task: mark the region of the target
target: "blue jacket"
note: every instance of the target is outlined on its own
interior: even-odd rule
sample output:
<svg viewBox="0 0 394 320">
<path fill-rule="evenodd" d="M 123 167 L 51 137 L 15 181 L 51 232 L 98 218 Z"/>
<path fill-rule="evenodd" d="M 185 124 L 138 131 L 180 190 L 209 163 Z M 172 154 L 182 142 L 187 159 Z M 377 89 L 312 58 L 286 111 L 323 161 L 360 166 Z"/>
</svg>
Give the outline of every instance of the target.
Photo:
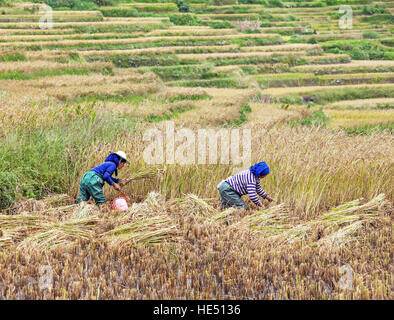
<svg viewBox="0 0 394 320">
<path fill-rule="evenodd" d="M 105 181 L 110 185 L 114 185 L 112 184 L 117 183 L 121 180 L 110 176 L 115 172 L 116 177 L 117 175 L 117 168 L 119 164 L 119 157 L 115 154 L 111 153 L 105 160 L 105 162 L 96 167 L 90 170 L 100 174 L 101 178 Z"/>
</svg>

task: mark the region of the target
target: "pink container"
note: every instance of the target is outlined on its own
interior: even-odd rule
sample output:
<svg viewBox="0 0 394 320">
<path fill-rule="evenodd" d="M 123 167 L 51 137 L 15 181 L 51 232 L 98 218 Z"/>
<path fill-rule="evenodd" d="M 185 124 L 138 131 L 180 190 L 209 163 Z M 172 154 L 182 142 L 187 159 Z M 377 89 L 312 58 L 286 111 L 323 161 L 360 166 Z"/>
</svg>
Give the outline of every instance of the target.
<svg viewBox="0 0 394 320">
<path fill-rule="evenodd" d="M 118 210 L 124 212 L 128 210 L 128 205 L 126 199 L 122 197 L 118 197 L 113 200 L 111 204 L 111 209 L 114 210 Z"/>
</svg>

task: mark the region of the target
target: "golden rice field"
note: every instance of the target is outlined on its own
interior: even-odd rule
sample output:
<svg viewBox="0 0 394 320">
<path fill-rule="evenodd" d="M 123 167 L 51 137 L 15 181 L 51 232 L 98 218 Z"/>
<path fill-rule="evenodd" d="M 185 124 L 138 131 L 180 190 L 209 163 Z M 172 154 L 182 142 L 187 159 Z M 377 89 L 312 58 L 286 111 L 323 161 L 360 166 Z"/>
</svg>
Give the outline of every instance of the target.
<svg viewBox="0 0 394 320">
<path fill-rule="evenodd" d="M 394 99 L 393 2 L 352 1 L 353 19 L 351 28 L 340 29 L 338 10 L 343 1 L 304 1 L 279 1 L 272 5 L 229 0 L 220 5 L 214 0 L 191 1 L 188 13 L 179 14 L 176 2 L 126 1 L 87 8 L 53 8 L 53 28 L 40 28 L 40 4 L 21 0 L 0 2 L 0 299 L 227 299 L 260 300 L 304 299 L 327 300 L 393 299 L 393 253 Z M 144 135 L 151 128 L 165 134 L 170 120 L 176 131 L 210 129 L 209 145 L 214 146 L 214 134 L 226 129 L 239 134 L 250 130 L 251 164 L 265 160 L 272 171 L 262 182 L 262 187 L 275 201 L 258 208 L 245 196 L 249 210 L 221 209 L 216 184 L 242 168 L 234 158 L 228 163 L 201 164 L 196 161 L 188 164 L 148 163 L 144 155 L 147 145 Z M 103 187 L 108 203 L 98 208 L 92 202 L 75 205 L 80 181 L 85 172 L 98 165 L 114 150 L 124 150 L 131 161 L 119 173 L 119 177 L 133 179 L 123 190 L 132 200 L 127 212 L 111 211 L 109 202 L 119 195 L 112 187 Z M 247 148 L 241 145 L 239 157 Z"/>
</svg>

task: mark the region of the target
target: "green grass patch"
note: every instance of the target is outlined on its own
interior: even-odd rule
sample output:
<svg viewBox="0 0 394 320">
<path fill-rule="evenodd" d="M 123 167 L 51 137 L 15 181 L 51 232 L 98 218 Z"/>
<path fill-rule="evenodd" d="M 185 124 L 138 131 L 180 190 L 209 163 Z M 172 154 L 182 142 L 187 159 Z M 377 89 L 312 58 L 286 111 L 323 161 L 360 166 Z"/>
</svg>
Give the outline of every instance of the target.
<svg viewBox="0 0 394 320">
<path fill-rule="evenodd" d="M 370 134 L 385 131 L 389 131 L 391 134 L 394 130 L 394 122 L 387 124 L 372 125 L 368 125 L 356 127 L 348 128 L 343 129 L 345 133 L 350 134 Z"/>
<path fill-rule="evenodd" d="M 8 54 L 4 54 L 0 55 L 0 62 L 6 62 L 23 61 L 27 61 L 27 59 L 23 54 L 17 53 L 6 53 Z"/>
<path fill-rule="evenodd" d="M 159 122 L 165 120 L 169 120 L 177 116 L 177 115 L 193 109 L 195 107 L 191 106 L 183 106 L 185 107 L 180 107 L 172 108 L 166 112 L 160 115 L 156 115 L 152 113 L 150 115 L 146 120 L 149 122 Z"/>
<path fill-rule="evenodd" d="M 322 48 L 325 52 L 334 53 L 345 53 L 350 55 L 352 59 L 357 60 L 387 60 L 388 56 L 392 56 L 394 51 L 390 48 L 383 45 L 377 40 L 368 40 L 339 40 L 323 44 Z"/>
<path fill-rule="evenodd" d="M 124 23 L 126 24 L 100 25 L 79 25 L 61 26 L 61 28 L 71 28 L 77 33 L 87 34 L 102 33 L 111 33 L 109 32 L 118 33 L 128 33 L 130 34 L 136 32 L 149 32 L 154 30 L 163 29 L 167 29 L 170 24 L 168 21 L 165 21 L 161 23 L 143 24 L 145 23 L 139 24 L 130 24 Z"/>
<path fill-rule="evenodd" d="M 231 121 L 224 125 L 226 127 L 230 127 L 239 126 L 243 124 L 243 123 L 247 121 L 247 114 L 252 112 L 252 110 L 249 104 L 247 102 L 240 107 L 240 113 L 239 118 L 235 121 Z"/>
<path fill-rule="evenodd" d="M 302 119 L 297 122 L 300 125 L 308 126 L 312 126 L 325 127 L 326 126 L 328 119 L 329 121 L 329 116 L 327 115 L 320 109 L 321 110 L 317 110 L 313 111 L 311 116 L 310 117 L 306 117 Z"/>
<path fill-rule="evenodd" d="M 286 64 L 290 66 L 303 65 L 307 64 L 305 58 L 299 55 L 294 55 L 288 54 L 290 55 L 275 55 L 264 57 L 256 57 L 234 58 L 228 58 L 208 59 L 208 61 L 212 63 L 216 66 L 239 65 L 246 65 L 253 64 L 251 65 L 264 64 Z M 193 60 L 183 60 L 186 61 L 193 62 Z"/>
<path fill-rule="evenodd" d="M 92 145 L 112 142 L 124 133 L 128 134 L 135 130 L 136 117 L 108 113 L 97 116 L 93 107 L 73 105 L 68 108 L 60 107 L 62 111 L 57 114 L 61 118 L 52 117 L 50 121 L 42 126 L 31 129 L 24 126 L 15 126 L 3 129 L 6 135 L 0 141 L 0 208 L 4 209 L 21 197 L 30 198 L 40 198 L 52 193 L 65 193 L 69 191 L 76 178 L 82 174 L 81 169 L 90 156 L 86 151 Z M 64 121 L 64 112 L 71 112 L 73 120 Z"/>
<path fill-rule="evenodd" d="M 179 64 L 179 60 L 175 54 L 150 54 L 130 55 L 124 54 L 126 55 L 118 55 L 102 56 L 104 55 L 90 56 L 86 57 L 86 61 L 109 61 L 113 63 L 116 67 L 123 68 L 135 68 L 143 66 L 166 66 L 177 65 Z"/>
<path fill-rule="evenodd" d="M 162 79 L 165 81 L 184 79 L 199 79 L 203 78 L 211 70 L 213 66 L 212 64 L 202 64 L 200 65 L 182 65 L 162 67 L 152 67 L 148 69 L 152 71 L 158 75 Z"/>
<path fill-rule="evenodd" d="M 258 82 L 260 86 L 267 88 L 272 87 L 290 87 L 313 86 L 345 85 L 352 84 L 367 84 L 388 83 L 392 83 L 394 80 L 394 76 L 389 76 L 381 75 L 369 78 L 359 77 L 353 77 L 336 79 L 332 76 L 316 76 L 312 74 L 307 74 L 289 73 L 291 74 L 279 75 L 264 75 L 253 77 Z"/>
<path fill-rule="evenodd" d="M 246 88 L 247 86 L 246 84 L 240 83 L 236 80 L 231 78 L 219 78 L 219 79 L 197 80 L 183 81 L 179 81 L 167 84 L 171 86 L 192 87 L 206 87 L 227 88 Z"/>
<path fill-rule="evenodd" d="M 127 92 L 122 93 L 120 92 L 121 93 L 109 94 L 88 94 L 79 96 L 75 98 L 72 102 L 75 103 L 94 103 L 99 101 L 112 102 L 123 103 L 127 103 L 132 105 L 136 105 L 144 100 L 150 96 L 150 94 L 142 95 L 137 95 Z"/>
<path fill-rule="evenodd" d="M 51 70 L 47 69 L 43 69 L 28 73 L 18 71 L 6 72 L 0 73 L 0 80 L 30 80 L 39 78 L 44 77 L 56 76 L 65 75 L 87 75 L 94 71 L 90 69 L 82 68 L 64 68 L 66 69 Z M 96 71 L 105 74 L 109 73 L 113 70 L 109 70 L 107 67 Z"/>
<path fill-rule="evenodd" d="M 182 94 L 175 97 L 168 99 L 168 102 L 172 103 L 173 102 L 188 100 L 196 101 L 199 100 L 208 100 L 212 99 L 212 96 L 207 94 L 199 95 L 195 94 L 191 95 L 182 95 Z"/>
<path fill-rule="evenodd" d="M 295 104 L 302 104 L 303 101 L 302 96 L 309 96 L 313 97 L 314 103 L 322 105 L 338 101 L 345 100 L 367 99 L 378 98 L 390 98 L 394 97 L 394 90 L 390 90 L 390 88 L 385 87 L 369 88 L 371 87 L 348 88 L 342 88 L 338 88 L 334 89 L 323 90 L 314 92 L 295 95 L 285 95 L 280 97 L 280 101 L 284 103 Z"/>
</svg>

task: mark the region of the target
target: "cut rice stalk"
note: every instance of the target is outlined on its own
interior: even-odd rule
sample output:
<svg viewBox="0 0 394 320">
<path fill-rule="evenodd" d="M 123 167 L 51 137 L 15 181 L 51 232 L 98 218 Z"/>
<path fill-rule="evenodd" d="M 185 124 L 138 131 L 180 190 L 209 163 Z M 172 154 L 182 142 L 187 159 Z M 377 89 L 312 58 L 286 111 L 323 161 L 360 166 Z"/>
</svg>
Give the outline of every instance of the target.
<svg viewBox="0 0 394 320">
<path fill-rule="evenodd" d="M 77 219 L 68 221 L 54 225 L 47 225 L 46 230 L 27 238 L 19 244 L 18 248 L 24 248 L 22 249 L 31 248 L 44 249 L 48 248 L 51 249 L 60 246 L 67 246 L 72 244 L 76 239 L 91 239 L 94 234 L 92 230 L 98 221 L 98 218 L 92 217 L 94 218 Z"/>
<path fill-rule="evenodd" d="M 211 217 L 212 220 L 226 222 L 228 223 L 234 220 L 234 214 L 238 209 L 234 207 L 230 207 L 223 211 L 218 213 Z"/>
<path fill-rule="evenodd" d="M 348 243 L 353 241 L 357 241 L 357 237 L 354 237 L 359 230 L 363 228 L 364 222 L 362 221 L 357 221 L 353 223 L 344 227 L 333 233 L 332 233 L 325 237 L 319 240 L 317 243 L 320 247 L 322 245 L 337 246 L 341 247 Z"/>
<path fill-rule="evenodd" d="M 197 195 L 191 194 L 187 194 L 184 199 L 180 199 L 180 206 L 182 210 L 186 211 L 186 213 L 191 214 L 196 216 L 207 217 L 211 216 L 216 213 L 217 213 L 217 210 L 202 199 L 200 199 Z"/>
<path fill-rule="evenodd" d="M 121 245 L 132 245 L 143 244 L 147 246 L 157 244 L 166 239 L 169 239 L 176 235 L 176 226 L 170 224 L 171 220 L 165 216 L 157 216 L 149 219 L 139 220 L 129 223 L 120 226 L 101 235 L 103 239 L 110 242 L 110 244 L 114 246 Z"/>
<path fill-rule="evenodd" d="M 340 226 L 350 223 L 354 222 L 361 219 L 367 219 L 372 217 L 378 215 L 378 211 L 379 207 L 384 201 L 385 195 L 381 194 L 376 197 L 372 199 L 368 202 L 362 205 L 360 203 L 362 199 L 354 200 L 339 206 L 333 209 L 329 212 L 322 215 L 321 220 L 329 224 L 334 224 Z"/>
</svg>

